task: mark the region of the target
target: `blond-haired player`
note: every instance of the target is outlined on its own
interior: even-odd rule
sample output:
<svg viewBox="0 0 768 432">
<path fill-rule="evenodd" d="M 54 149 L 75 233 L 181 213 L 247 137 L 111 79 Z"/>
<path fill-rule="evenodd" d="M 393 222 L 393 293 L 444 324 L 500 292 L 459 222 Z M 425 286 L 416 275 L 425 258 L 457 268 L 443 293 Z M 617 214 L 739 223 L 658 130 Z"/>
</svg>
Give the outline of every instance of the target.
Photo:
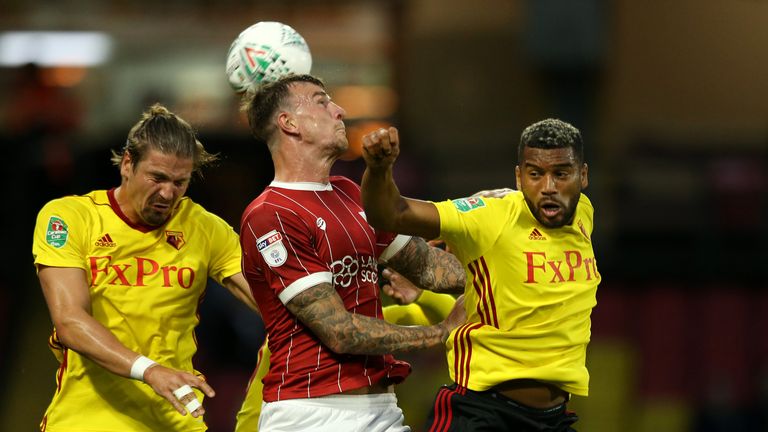
<svg viewBox="0 0 768 432">
<path fill-rule="evenodd" d="M 184 196 L 193 175 L 215 158 L 204 149 L 190 125 L 160 105 L 155 105 L 131 128 L 124 149 L 113 157 L 122 177 L 119 187 L 51 200 L 39 211 L 33 239 L 34 262 L 55 329 L 49 343 L 58 352 L 61 363 L 56 376 L 56 391 L 39 427 L 43 431 L 55 432 L 110 431 L 205 431 L 201 395 L 214 396 L 214 392 L 191 362 L 197 348 L 194 331 L 199 320 L 197 310 L 209 276 L 222 284 L 240 299 L 256 308 L 240 269 L 241 256 L 238 236 L 227 223 Z"/>
</svg>

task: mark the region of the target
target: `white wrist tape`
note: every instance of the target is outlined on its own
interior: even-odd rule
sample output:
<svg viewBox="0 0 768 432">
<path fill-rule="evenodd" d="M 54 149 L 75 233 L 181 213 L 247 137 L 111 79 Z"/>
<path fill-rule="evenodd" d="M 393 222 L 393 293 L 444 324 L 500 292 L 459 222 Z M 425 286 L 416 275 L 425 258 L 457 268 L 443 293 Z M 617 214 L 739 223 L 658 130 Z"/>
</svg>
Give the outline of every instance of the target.
<svg viewBox="0 0 768 432">
<path fill-rule="evenodd" d="M 144 374 L 147 369 L 152 366 L 156 364 L 156 362 L 142 355 L 137 358 L 132 365 L 130 373 L 131 378 L 141 381 L 145 380 L 144 379 Z"/>
</svg>

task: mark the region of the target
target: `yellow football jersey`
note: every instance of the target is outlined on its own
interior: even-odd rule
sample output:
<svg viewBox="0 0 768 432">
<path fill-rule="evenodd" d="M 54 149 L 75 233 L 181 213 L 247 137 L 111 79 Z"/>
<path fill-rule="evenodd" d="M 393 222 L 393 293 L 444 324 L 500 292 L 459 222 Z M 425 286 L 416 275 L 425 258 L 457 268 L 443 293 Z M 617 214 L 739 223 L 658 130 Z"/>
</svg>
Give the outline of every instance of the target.
<svg viewBox="0 0 768 432">
<path fill-rule="evenodd" d="M 241 257 L 238 236 L 229 225 L 188 198 L 182 198 L 169 221 L 154 229 L 134 225 L 122 214 L 112 192 L 101 190 L 80 196 L 71 196 L 51 201 L 39 212 L 34 233 L 33 252 L 35 265 L 81 268 L 85 273 L 90 289 L 92 315 L 118 338 L 125 346 L 165 366 L 193 372 L 192 357 L 197 350 L 194 329 L 199 321 L 197 310 L 209 276 L 218 282 L 239 272 Z M 51 347 L 61 349 L 61 364 L 56 376 L 57 389 L 41 424 L 41 430 L 57 432 L 108 431 L 201 431 L 207 428 L 201 418 L 180 415 L 165 399 L 155 394 L 151 387 L 139 381 L 118 376 L 109 372 L 83 356 L 60 345 L 54 332 Z"/>
<path fill-rule="evenodd" d="M 572 224 L 559 228 L 547 228 L 537 221 L 527 205 L 521 192 L 514 192 L 502 198 L 467 198 L 436 203 L 441 223 L 441 237 L 461 261 L 466 270 L 465 305 L 469 321 L 452 332 L 446 344 L 448 364 L 451 376 L 457 384 L 476 391 L 486 390 L 499 383 L 514 379 L 534 379 L 556 385 L 569 393 L 587 396 L 589 375 L 585 365 L 586 348 L 590 338 L 590 313 L 596 302 L 596 292 L 600 278 L 591 242 L 593 223 L 593 208 L 588 198 L 581 195 Z"/>
</svg>

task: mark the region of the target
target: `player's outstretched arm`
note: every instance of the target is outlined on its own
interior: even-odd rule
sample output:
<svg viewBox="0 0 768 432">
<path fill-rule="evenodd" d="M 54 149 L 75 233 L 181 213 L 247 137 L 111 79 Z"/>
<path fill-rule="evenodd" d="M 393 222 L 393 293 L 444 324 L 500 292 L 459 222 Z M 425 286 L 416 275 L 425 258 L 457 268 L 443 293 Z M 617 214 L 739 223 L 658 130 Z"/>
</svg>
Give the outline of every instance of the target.
<svg viewBox="0 0 768 432">
<path fill-rule="evenodd" d="M 386 321 L 400 325 L 430 325 L 438 323 L 447 317 L 455 304 L 455 299 L 452 295 L 435 293 L 428 290 L 423 290 L 392 269 L 386 267 L 382 272 L 382 276 L 385 281 L 382 286 L 382 290 L 399 304 L 383 307 L 383 316 Z"/>
<path fill-rule="evenodd" d="M 463 306 L 463 299 L 457 300 L 456 305 L 447 318 L 436 325 L 418 327 L 407 327 L 391 324 L 383 320 L 352 313 L 346 310 L 340 297 L 331 284 L 321 283 L 300 293 L 288 302 L 286 306 L 296 316 L 328 347 L 336 353 L 353 354 L 381 354 L 413 351 L 442 345 L 452 330 L 465 322 L 466 318 Z"/>
<path fill-rule="evenodd" d="M 182 415 L 189 410 L 195 418 L 204 414 L 204 409 L 200 405 L 191 389 L 180 393 L 176 390 L 189 386 L 198 388 L 211 398 L 215 395 L 213 389 L 199 377 L 187 372 L 171 369 L 157 364 L 124 346 L 112 333 L 91 315 L 91 303 L 86 276 L 82 269 L 40 266 L 38 274 L 43 291 L 58 338 L 63 345 L 87 357 L 102 367 L 115 374 L 128 378 L 142 380 L 152 387 L 156 393 L 166 398 Z M 175 390 L 179 396 L 174 395 Z"/>
<path fill-rule="evenodd" d="M 399 136 L 396 128 L 392 127 L 386 129 L 380 129 L 363 137 L 363 157 L 367 166 L 361 183 L 362 201 L 369 223 L 376 228 L 388 231 L 418 236 L 429 239 L 436 238 L 440 232 L 440 222 L 437 210 L 433 203 L 429 202 L 402 197 L 393 179 L 392 167 L 399 153 Z"/>
<path fill-rule="evenodd" d="M 387 261 L 387 266 L 394 269 L 418 286 L 435 292 L 459 294 L 464 292 L 466 280 L 466 274 L 459 260 L 452 254 L 444 250 L 430 245 L 421 238 L 413 236 L 410 241 L 399 251 Z"/>
</svg>

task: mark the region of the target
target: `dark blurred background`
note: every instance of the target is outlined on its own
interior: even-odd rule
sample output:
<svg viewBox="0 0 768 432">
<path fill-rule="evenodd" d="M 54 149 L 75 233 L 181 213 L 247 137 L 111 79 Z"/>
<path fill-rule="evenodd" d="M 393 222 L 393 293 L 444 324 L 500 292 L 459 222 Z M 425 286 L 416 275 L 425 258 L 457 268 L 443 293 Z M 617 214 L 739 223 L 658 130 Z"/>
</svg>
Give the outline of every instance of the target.
<svg viewBox="0 0 768 432">
<path fill-rule="evenodd" d="M 119 1 L 1 0 L 0 5 L 0 147 L 5 269 L 0 289 L 0 431 L 34 431 L 54 391 L 56 362 L 45 345 L 51 324 L 32 264 L 31 237 L 36 212 L 48 199 L 118 185 L 118 171 L 109 164 L 110 150 L 120 148 L 130 127 L 148 105 L 159 100 L 196 126 L 205 145 L 225 159 L 191 187 L 189 195 L 237 228 L 241 210 L 273 178 L 268 152 L 252 143 L 224 74 L 225 53 L 236 35 L 255 21 L 284 21 L 302 34 L 312 48 L 314 73 L 326 80 L 334 99 L 347 110 L 352 144 L 369 128 L 390 123 L 400 128 L 404 150 L 396 174 L 404 194 L 428 200 L 464 196 L 481 189 L 514 185 L 515 148 L 523 127 L 546 117 L 561 117 L 583 130 L 590 173 L 589 194 L 596 208 L 594 243 L 602 276 L 588 360 L 592 377 L 590 398 L 574 398 L 580 431 L 768 431 L 768 245 L 768 0 L 638 2 L 631 0 L 427 0 Z M 211 431 L 231 431 L 263 334 L 260 322 L 217 286 L 210 286 L 201 310 L 197 363 L 219 395 L 206 403 Z M 415 372 L 397 392 L 407 420 L 418 432 L 437 385 L 448 379 L 441 351 L 409 356 Z M 353 148 L 335 172 L 359 179 L 363 168 Z"/>
</svg>

